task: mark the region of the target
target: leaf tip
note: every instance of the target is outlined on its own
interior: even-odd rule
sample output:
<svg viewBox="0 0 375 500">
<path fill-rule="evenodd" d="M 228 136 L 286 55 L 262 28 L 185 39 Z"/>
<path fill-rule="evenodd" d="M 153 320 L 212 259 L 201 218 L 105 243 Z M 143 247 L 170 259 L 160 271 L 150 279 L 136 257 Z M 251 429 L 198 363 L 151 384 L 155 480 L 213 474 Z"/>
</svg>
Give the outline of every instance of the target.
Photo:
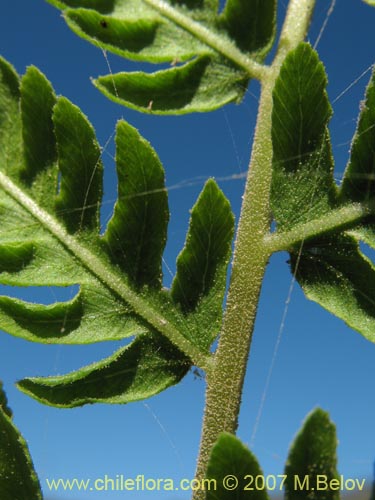
<svg viewBox="0 0 375 500">
<path fill-rule="evenodd" d="M 8 88 L 10 92 L 14 98 L 19 99 L 20 97 L 20 81 L 19 76 L 14 66 L 9 63 L 6 59 L 0 56 L 0 78 Z"/>
</svg>

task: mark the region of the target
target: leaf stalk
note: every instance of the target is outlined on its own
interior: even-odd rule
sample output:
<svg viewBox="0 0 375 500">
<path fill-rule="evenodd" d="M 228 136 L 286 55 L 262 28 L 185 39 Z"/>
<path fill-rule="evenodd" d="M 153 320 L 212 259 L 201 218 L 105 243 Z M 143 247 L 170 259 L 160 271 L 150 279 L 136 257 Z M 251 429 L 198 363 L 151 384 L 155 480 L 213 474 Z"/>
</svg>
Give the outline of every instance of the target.
<svg viewBox="0 0 375 500">
<path fill-rule="evenodd" d="M 289 250 L 300 243 L 328 232 L 341 230 L 344 228 L 350 229 L 350 227 L 365 217 L 373 213 L 373 209 L 367 205 L 358 203 L 354 203 L 331 211 L 323 217 L 295 226 L 291 231 L 277 231 L 271 234 L 267 234 L 263 240 L 268 249 L 270 255 L 278 251 Z"/>
<path fill-rule="evenodd" d="M 235 433 L 237 428 L 244 380 L 262 281 L 270 254 L 270 248 L 265 239 L 270 233 L 270 208 L 269 204 L 272 174 L 272 111 L 273 105 L 272 92 L 283 61 L 290 50 L 294 49 L 305 37 L 311 18 L 315 0 L 290 0 L 276 56 L 268 72 L 263 74 L 258 115 L 248 174 L 236 239 L 230 283 L 222 330 L 214 359 L 213 371 L 207 375 L 206 405 L 196 474 L 199 480 L 204 477 L 212 447 L 221 432 Z M 196 491 L 193 496 L 193 500 L 204 500 L 205 491 Z"/>
</svg>

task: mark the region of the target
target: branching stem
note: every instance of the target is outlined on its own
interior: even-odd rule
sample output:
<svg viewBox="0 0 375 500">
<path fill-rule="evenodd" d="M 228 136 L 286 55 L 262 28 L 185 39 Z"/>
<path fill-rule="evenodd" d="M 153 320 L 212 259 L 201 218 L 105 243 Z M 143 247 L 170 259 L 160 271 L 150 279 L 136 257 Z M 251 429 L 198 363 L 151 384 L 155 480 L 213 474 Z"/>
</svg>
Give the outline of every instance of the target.
<svg viewBox="0 0 375 500">
<path fill-rule="evenodd" d="M 261 286 L 270 253 L 270 248 L 265 239 L 270 233 L 270 211 L 269 204 L 272 170 L 272 143 L 271 139 L 272 97 L 273 88 L 282 63 L 288 52 L 296 47 L 305 37 L 316 0 L 291 0 L 281 35 L 277 53 L 272 65 L 261 81 L 262 87 L 256 129 L 236 240 L 230 285 L 222 330 L 212 369 L 207 375 L 206 403 L 200 450 L 197 467 L 197 479 L 204 477 L 211 449 L 219 434 L 224 431 L 234 433 L 237 427 L 243 384 Z M 193 496 L 194 500 L 202 500 L 205 496 L 205 491 L 198 491 Z"/>
<path fill-rule="evenodd" d="M 265 244 L 268 248 L 270 254 L 278 251 L 289 250 L 294 246 L 299 245 L 302 241 L 306 241 L 310 238 L 319 236 L 330 231 L 346 228 L 350 229 L 350 227 L 368 215 L 374 213 L 372 207 L 359 203 L 354 203 L 331 211 L 322 218 L 312 220 L 302 224 L 296 225 L 291 231 L 279 231 L 265 236 Z"/>
</svg>

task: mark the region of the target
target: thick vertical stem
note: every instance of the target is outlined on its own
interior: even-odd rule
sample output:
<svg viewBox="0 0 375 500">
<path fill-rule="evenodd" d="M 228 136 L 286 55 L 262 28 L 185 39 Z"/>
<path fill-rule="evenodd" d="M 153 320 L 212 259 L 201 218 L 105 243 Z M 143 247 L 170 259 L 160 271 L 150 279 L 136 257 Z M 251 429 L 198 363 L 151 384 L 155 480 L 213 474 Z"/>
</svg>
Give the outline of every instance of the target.
<svg viewBox="0 0 375 500">
<path fill-rule="evenodd" d="M 247 182 L 237 237 L 231 277 L 231 282 L 223 328 L 215 357 L 213 369 L 207 375 L 206 406 L 205 410 L 197 477 L 203 477 L 212 446 L 221 432 L 225 431 L 234 433 L 236 431 L 243 383 L 260 289 L 269 255 L 263 243 L 264 236 L 268 233 L 270 216 L 268 203 L 269 195 L 270 173 L 266 171 L 269 164 L 271 107 L 272 107 L 271 95 L 273 82 L 263 86 L 260 103 L 258 124 L 254 141 L 253 156 Z M 263 170 L 264 176 L 257 175 L 257 167 Z M 201 492 L 197 492 L 194 498 L 204 498 Z M 254 215 L 250 218 L 246 216 L 248 212 Z"/>
<path fill-rule="evenodd" d="M 272 173 L 272 140 L 271 136 L 272 102 L 272 91 L 282 63 L 288 52 L 304 39 L 310 20 L 315 0 L 291 0 L 281 35 L 278 52 L 270 69 L 263 78 L 259 110 L 249 170 L 238 229 L 226 310 L 218 347 L 215 356 L 213 369 L 207 374 L 206 404 L 197 469 L 197 478 L 204 477 L 210 452 L 214 443 L 221 432 L 225 431 L 234 433 L 236 431 L 241 401 L 242 390 L 260 291 L 269 255 L 265 237 L 270 231 L 270 212 L 269 203 Z M 193 500 L 202 500 L 205 496 L 204 491 L 196 491 Z"/>
</svg>

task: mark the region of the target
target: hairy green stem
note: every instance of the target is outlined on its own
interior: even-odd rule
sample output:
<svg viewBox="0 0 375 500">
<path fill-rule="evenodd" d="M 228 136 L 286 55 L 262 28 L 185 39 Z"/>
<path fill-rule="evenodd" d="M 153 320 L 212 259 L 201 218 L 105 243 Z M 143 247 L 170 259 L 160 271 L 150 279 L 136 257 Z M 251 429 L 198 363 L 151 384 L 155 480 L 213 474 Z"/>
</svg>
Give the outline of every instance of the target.
<svg viewBox="0 0 375 500">
<path fill-rule="evenodd" d="M 270 253 L 265 237 L 270 233 L 270 210 L 269 203 L 272 173 L 272 141 L 271 137 L 272 117 L 272 94 L 274 85 L 282 63 L 288 52 L 294 48 L 304 39 L 310 22 L 315 0 L 291 0 L 281 35 L 277 54 L 269 72 L 263 78 L 257 122 L 248 175 L 237 234 L 230 285 L 222 330 L 212 370 L 207 375 L 206 403 L 199 456 L 197 467 L 197 478 L 202 479 L 205 475 L 210 452 L 220 433 L 224 431 L 234 433 L 237 427 L 244 379 L 258 303 L 260 290 Z M 205 491 L 196 491 L 193 496 L 194 500 L 204 500 Z"/>
<path fill-rule="evenodd" d="M 276 252 L 284 250 L 289 250 L 294 246 L 311 238 L 316 237 L 328 232 L 345 228 L 350 229 L 350 226 L 357 223 L 366 216 L 374 213 L 373 207 L 364 204 L 354 203 L 331 211 L 323 217 L 295 226 L 291 231 L 279 231 L 265 236 L 265 244 L 268 248 L 270 254 Z"/>
</svg>

